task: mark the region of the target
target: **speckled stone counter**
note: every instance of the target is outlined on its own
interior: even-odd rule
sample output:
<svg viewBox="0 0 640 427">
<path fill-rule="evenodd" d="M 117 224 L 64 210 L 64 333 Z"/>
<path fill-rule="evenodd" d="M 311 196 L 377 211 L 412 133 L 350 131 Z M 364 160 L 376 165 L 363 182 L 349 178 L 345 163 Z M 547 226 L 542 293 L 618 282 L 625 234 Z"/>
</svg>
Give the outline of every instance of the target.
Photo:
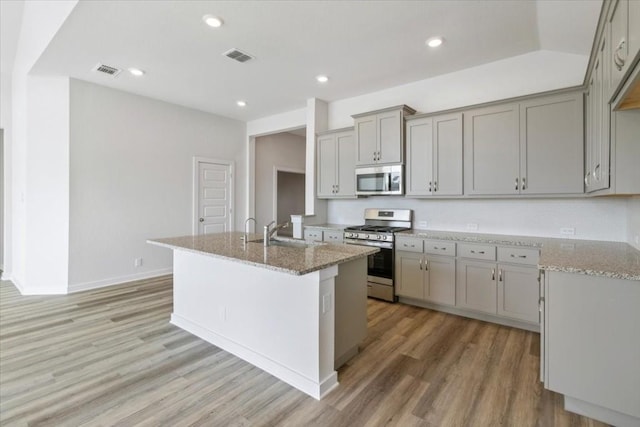
<svg viewBox="0 0 640 427">
<path fill-rule="evenodd" d="M 513 246 L 524 246 L 540 248 L 539 267 L 544 270 L 566 272 L 640 281 L 640 252 L 625 242 L 615 242 L 518 236 L 427 230 L 415 229 L 399 233 L 405 235 L 429 239 Z"/>
<path fill-rule="evenodd" d="M 330 223 L 326 224 L 303 224 L 305 228 L 316 229 L 328 230 L 337 231 L 342 231 L 346 228 L 351 226 L 353 225 L 347 224 L 333 224 Z"/>
<path fill-rule="evenodd" d="M 182 250 L 235 261 L 260 267 L 296 275 L 302 275 L 336 265 L 367 256 L 380 250 L 376 248 L 353 245 L 331 244 L 311 244 L 307 247 L 263 246 L 262 242 L 251 241 L 261 239 L 262 235 L 254 234 L 249 234 L 249 242 L 245 244 L 242 239 L 244 232 L 230 232 L 214 234 L 153 239 L 147 240 L 148 243 L 172 249 Z"/>
</svg>

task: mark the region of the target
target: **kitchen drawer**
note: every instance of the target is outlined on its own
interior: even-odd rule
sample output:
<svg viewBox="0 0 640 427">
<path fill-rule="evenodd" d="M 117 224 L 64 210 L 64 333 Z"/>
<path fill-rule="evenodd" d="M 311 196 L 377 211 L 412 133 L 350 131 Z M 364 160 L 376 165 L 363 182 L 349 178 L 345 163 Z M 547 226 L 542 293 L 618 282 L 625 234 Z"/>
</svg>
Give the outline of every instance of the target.
<svg viewBox="0 0 640 427">
<path fill-rule="evenodd" d="M 344 232 L 342 231 L 326 230 L 324 232 L 323 241 L 327 242 L 336 243 L 342 243 L 343 241 Z"/>
<path fill-rule="evenodd" d="M 439 255 L 456 256 L 456 242 L 449 242 L 434 240 L 424 240 L 424 252 L 428 254 Z"/>
<path fill-rule="evenodd" d="M 397 238 L 395 247 L 397 251 L 398 250 L 413 252 L 417 252 L 422 253 L 423 251 L 423 240 L 419 238 L 409 237 L 402 237 L 396 235 Z"/>
<path fill-rule="evenodd" d="M 501 262 L 522 264 L 533 265 L 537 265 L 539 258 L 539 249 L 529 248 L 503 247 L 498 247 L 497 253 L 498 255 L 498 261 Z"/>
<path fill-rule="evenodd" d="M 318 229 L 310 229 L 306 228 L 304 231 L 304 239 L 310 241 L 323 241 L 323 231 Z"/>
<path fill-rule="evenodd" d="M 470 244 L 458 244 L 457 252 L 459 257 L 466 258 L 486 260 L 496 261 L 496 247 L 492 245 Z"/>
</svg>

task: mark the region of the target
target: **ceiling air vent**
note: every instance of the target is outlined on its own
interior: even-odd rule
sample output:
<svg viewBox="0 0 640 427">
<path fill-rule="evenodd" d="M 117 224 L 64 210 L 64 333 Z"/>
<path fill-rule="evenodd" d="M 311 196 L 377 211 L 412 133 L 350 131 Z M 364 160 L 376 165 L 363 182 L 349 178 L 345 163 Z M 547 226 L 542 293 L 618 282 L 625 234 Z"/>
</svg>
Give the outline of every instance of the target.
<svg viewBox="0 0 640 427">
<path fill-rule="evenodd" d="M 122 70 L 103 64 L 98 64 L 93 68 L 93 72 L 94 71 L 102 73 L 115 77 L 119 74 L 120 74 Z"/>
<path fill-rule="evenodd" d="M 252 59 L 254 59 L 254 57 L 246 53 L 239 50 L 239 49 L 234 48 L 230 50 L 223 53 L 223 55 L 242 63 L 246 62 Z"/>
</svg>

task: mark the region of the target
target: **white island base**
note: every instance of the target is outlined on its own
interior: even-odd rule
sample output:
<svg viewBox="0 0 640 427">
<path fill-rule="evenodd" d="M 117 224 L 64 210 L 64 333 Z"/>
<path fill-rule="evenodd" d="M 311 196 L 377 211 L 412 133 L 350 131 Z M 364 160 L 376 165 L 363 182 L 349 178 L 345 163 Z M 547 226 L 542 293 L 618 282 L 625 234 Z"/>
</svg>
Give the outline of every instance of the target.
<svg viewBox="0 0 640 427">
<path fill-rule="evenodd" d="M 338 385 L 336 368 L 357 353 L 359 343 L 366 337 L 366 258 L 361 258 L 302 275 L 296 275 L 258 267 L 248 264 L 176 249 L 174 253 L 174 303 L 171 323 L 247 361 L 315 398 L 320 399 Z"/>
</svg>

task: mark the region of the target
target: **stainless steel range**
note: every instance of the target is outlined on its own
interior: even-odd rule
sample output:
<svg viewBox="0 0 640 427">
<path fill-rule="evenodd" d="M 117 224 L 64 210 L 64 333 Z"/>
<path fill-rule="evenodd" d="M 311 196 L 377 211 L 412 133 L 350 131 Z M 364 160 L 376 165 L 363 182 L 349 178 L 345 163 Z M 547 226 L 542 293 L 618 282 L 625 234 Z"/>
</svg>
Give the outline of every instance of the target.
<svg viewBox="0 0 640 427">
<path fill-rule="evenodd" d="M 412 228 L 412 210 L 404 209 L 365 209 L 365 225 L 349 227 L 344 230 L 344 243 L 379 247 L 381 251 L 368 257 L 368 296 L 393 302 L 395 301 L 394 276 L 394 233 Z"/>
</svg>

